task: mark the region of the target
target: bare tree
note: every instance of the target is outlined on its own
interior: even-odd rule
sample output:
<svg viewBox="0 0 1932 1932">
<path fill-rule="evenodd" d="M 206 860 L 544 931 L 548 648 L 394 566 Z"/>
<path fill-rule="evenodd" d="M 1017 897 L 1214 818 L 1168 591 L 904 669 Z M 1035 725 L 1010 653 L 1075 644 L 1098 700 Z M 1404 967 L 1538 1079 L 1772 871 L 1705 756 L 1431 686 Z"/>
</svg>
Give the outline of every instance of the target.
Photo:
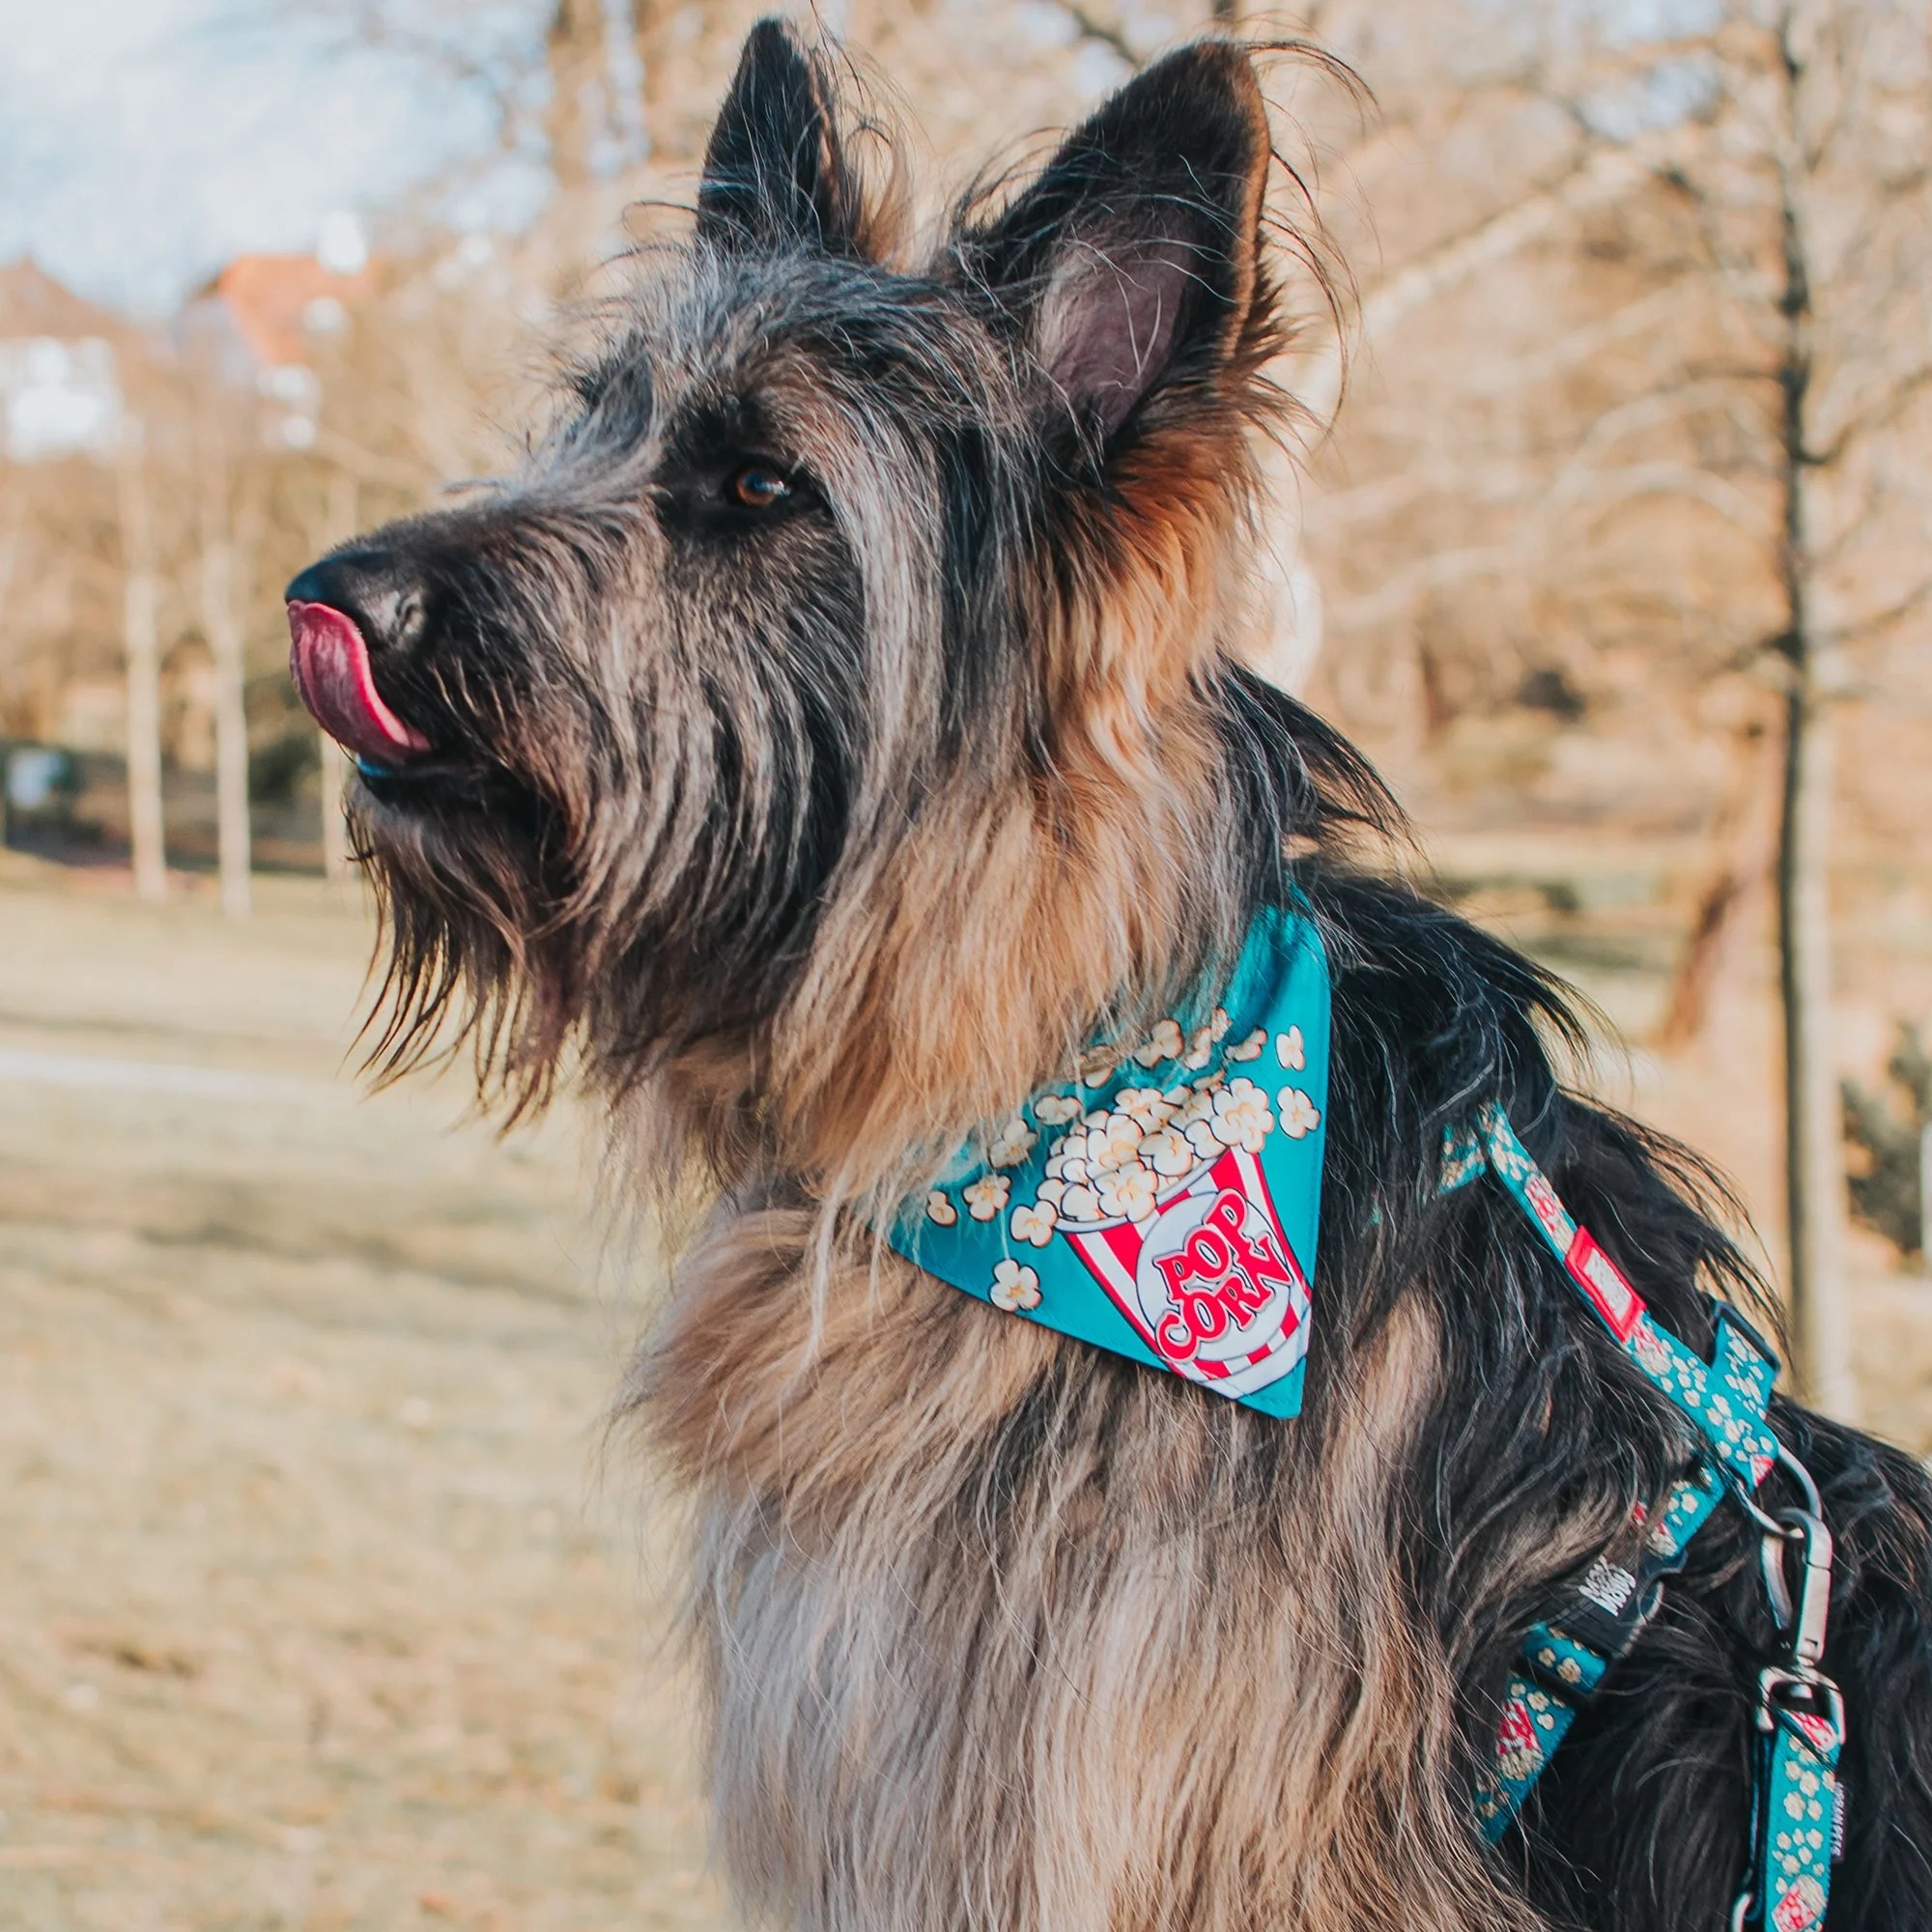
<svg viewBox="0 0 1932 1932">
<path fill-rule="evenodd" d="M 246 917 L 252 907 L 252 877 L 248 730 L 245 701 L 245 660 L 242 602 L 238 577 L 245 574 L 245 559 L 253 545 L 239 543 L 228 460 L 216 434 L 208 437 L 201 460 L 201 622 L 211 655 L 213 677 L 213 704 L 216 753 L 217 838 L 220 895 L 224 911 L 231 917 Z M 256 522 L 252 496 L 242 513 L 246 524 Z"/>
<path fill-rule="evenodd" d="M 1794 7 L 1785 5 L 1776 17 L 1776 48 L 1764 50 L 1777 103 L 1766 151 L 1776 190 L 1779 255 L 1772 370 L 1778 402 L 1776 476 L 1780 502 L 1777 570 L 1784 602 L 1785 727 L 1777 876 L 1778 931 L 1784 1052 L 1788 1261 L 1793 1326 L 1801 1372 L 1814 1400 L 1843 1415 L 1856 1406 L 1843 1273 L 1844 1164 L 1833 1042 L 1829 880 L 1834 750 L 1832 705 L 1824 675 L 1829 642 L 1818 594 L 1819 552 L 1812 504 L 1812 473 L 1817 461 L 1815 279 L 1822 266 L 1812 206 L 1819 155 L 1807 119 L 1814 77 Z"/>
<path fill-rule="evenodd" d="M 141 897 L 159 900 L 167 887 L 163 821 L 159 686 L 158 588 L 148 476 L 138 421 L 132 420 L 119 465 L 120 519 L 125 579 L 124 601 L 127 753 L 130 846 L 134 885 Z"/>
<path fill-rule="evenodd" d="M 549 62 L 552 81 L 551 128 L 553 154 L 559 181 L 568 188 L 590 179 L 608 179 L 645 159 L 649 153 L 644 78 L 633 0 L 556 0 L 549 34 Z"/>
<path fill-rule="evenodd" d="M 1362 291 L 1361 314 L 1379 387 L 1343 422 L 1341 485 L 1311 496 L 1310 544 L 1328 582 L 1340 677 L 1412 662 L 1429 718 L 1490 687 L 1499 695 L 1554 653 L 1587 684 L 1601 661 L 1640 652 L 1652 713 L 1691 712 L 1714 682 L 1775 690 L 1777 717 L 1776 813 L 1720 797 L 1712 832 L 1724 852 L 1692 923 L 1669 1025 L 1695 1023 L 1708 976 L 1762 866 L 1776 873 L 1783 1025 L 1789 1260 L 1796 1367 L 1811 1397 L 1840 1414 L 1853 1408 L 1840 1234 L 1844 1189 L 1832 1016 L 1829 885 L 1834 714 L 1849 690 L 1873 688 L 1875 650 L 1923 623 L 1926 401 L 1932 378 L 1923 292 L 1932 270 L 1932 192 L 1922 135 L 1932 99 L 1932 24 L 1925 0 L 1728 0 L 1690 31 L 1590 35 L 1576 10 L 1527 9 L 1489 41 L 1489 71 L 1470 73 L 1454 7 L 1417 26 L 1423 42 L 1389 92 L 1387 117 L 1349 159 L 1396 222 Z M 1411 213 L 1381 170 L 1407 154 L 1454 155 L 1461 186 L 1437 164 Z M 1334 352 L 1308 364 L 1300 390 L 1325 414 L 1340 387 Z"/>
</svg>

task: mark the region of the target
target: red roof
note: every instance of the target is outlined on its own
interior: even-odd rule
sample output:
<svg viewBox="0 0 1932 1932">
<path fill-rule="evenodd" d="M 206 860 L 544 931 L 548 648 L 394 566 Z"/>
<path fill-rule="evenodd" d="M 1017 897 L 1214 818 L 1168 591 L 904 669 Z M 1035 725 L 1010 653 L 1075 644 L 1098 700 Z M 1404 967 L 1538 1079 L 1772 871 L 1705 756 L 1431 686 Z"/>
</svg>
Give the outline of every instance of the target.
<svg viewBox="0 0 1932 1932">
<path fill-rule="evenodd" d="M 312 303 L 327 297 L 346 305 L 369 291 L 373 278 L 368 267 L 352 275 L 333 272 L 306 255 L 243 255 L 231 262 L 214 281 L 214 295 L 226 303 L 241 337 L 260 367 L 278 367 L 306 362 L 308 356 L 304 321 Z"/>
</svg>

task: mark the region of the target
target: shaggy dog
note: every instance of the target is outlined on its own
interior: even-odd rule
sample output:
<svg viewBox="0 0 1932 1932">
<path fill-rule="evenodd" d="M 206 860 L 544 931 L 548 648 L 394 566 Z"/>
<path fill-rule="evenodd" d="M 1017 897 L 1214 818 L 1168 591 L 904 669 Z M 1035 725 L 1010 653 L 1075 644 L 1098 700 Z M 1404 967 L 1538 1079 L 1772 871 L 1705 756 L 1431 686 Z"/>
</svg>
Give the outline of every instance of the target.
<svg viewBox="0 0 1932 1932">
<path fill-rule="evenodd" d="M 1634 1368 L 1501 1188 L 1438 1188 L 1444 1128 L 1498 1101 L 1563 1197 L 1671 1331 L 1709 1357 L 1719 1303 L 1759 1296 L 1693 1158 L 1564 1086 L 1554 1062 L 1581 1037 L 1564 991 L 1512 951 L 1404 884 L 1386 862 L 1395 808 L 1346 743 L 1241 666 L 1262 441 L 1287 407 L 1264 372 L 1283 340 L 1267 125 L 1250 53 L 1226 42 L 1186 46 L 1131 81 L 1028 183 L 980 189 L 922 236 L 864 181 L 824 57 L 774 21 L 755 29 L 713 136 L 689 241 L 643 253 L 618 317 L 523 474 L 488 495 L 362 537 L 291 584 L 296 670 L 312 709 L 362 760 L 353 818 L 386 912 L 393 1066 L 463 1028 L 487 1094 L 528 1106 L 567 1076 L 606 1102 L 630 1173 L 670 1200 L 707 1193 L 624 1400 L 688 1502 L 691 1622 L 703 1668 L 718 1846 L 748 1915 L 813 1932 L 1719 1928 L 1748 1880 L 1759 1668 L 1781 1654 L 1747 1510 L 1726 1502 L 1498 1845 L 1485 1845 L 1471 1808 L 1520 1647 L 1696 1454 L 1686 1415 Z M 871 1231 L 1086 1048 L 1209 997 L 1260 909 L 1293 903 L 1320 931 L 1334 987 L 1322 1221 L 1303 1412 L 1286 1421 L 997 1311 L 911 1266 Z M 1932 1490 L 1908 1458 L 1778 1398 L 1771 1425 L 1816 1475 L 1837 1552 L 1826 1666 L 1846 1693 L 1846 1840 L 1830 1922 L 1869 1932 L 1932 1923 Z"/>
</svg>

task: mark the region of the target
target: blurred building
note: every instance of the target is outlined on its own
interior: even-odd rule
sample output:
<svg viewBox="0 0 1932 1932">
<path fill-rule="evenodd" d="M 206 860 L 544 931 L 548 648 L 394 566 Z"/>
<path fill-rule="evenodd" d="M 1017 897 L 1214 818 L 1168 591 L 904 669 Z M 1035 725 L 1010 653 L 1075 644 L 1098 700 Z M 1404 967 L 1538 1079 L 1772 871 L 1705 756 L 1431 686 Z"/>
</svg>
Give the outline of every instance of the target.
<svg viewBox="0 0 1932 1932">
<path fill-rule="evenodd" d="M 0 455 L 14 462 L 30 463 L 71 456 L 106 457 L 115 448 L 124 421 L 124 402 L 116 339 L 121 327 L 26 261 L 0 270 Z"/>
<path fill-rule="evenodd" d="M 267 404 L 263 435 L 271 445 L 295 451 L 311 448 L 317 436 L 321 386 L 314 366 L 318 345 L 346 331 L 353 307 L 373 294 L 376 273 L 352 217 L 340 216 L 327 224 L 316 255 L 248 254 L 234 259 L 184 312 L 180 327 L 185 345 L 213 356 L 219 372 L 236 384 L 250 386 Z"/>
</svg>

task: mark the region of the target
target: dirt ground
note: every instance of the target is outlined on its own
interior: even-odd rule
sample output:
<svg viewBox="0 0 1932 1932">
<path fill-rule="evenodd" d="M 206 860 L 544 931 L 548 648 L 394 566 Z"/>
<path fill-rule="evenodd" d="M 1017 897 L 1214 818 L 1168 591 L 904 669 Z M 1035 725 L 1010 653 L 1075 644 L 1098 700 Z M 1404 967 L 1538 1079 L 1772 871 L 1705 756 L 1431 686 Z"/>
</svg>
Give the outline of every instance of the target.
<svg viewBox="0 0 1932 1932">
<path fill-rule="evenodd" d="M 0 1901 L 4 1932 L 240 1932 L 241 1928 L 488 1927 L 519 1932 L 723 1925 L 691 1773 L 688 1698 L 663 1655 L 663 1588 L 621 1456 L 603 1457 L 598 1423 L 638 1314 L 600 1258 L 570 1122 L 500 1142 L 470 1122 L 455 1085 L 365 1097 L 342 1067 L 369 939 L 361 906 L 310 881 L 265 879 L 255 919 L 231 926 L 191 881 L 162 909 L 137 906 L 113 873 L 72 874 L 0 853 Z M 1616 1020 L 1641 1037 L 1681 928 L 1654 844 L 1534 849 L 1469 837 L 1437 844 L 1444 870 L 1473 881 L 1471 904 L 1579 977 Z M 1610 1093 L 1716 1151 L 1768 1220 L 1776 1157 L 1769 1003 L 1731 1001 L 1692 1057 L 1605 1061 Z M 1861 1364 L 1870 1422 L 1922 1452 L 1932 1447 L 1932 1283 L 1890 1273 L 1870 1242 L 1857 1248 Z M 1561 871 L 1564 913 L 1522 882 Z"/>
<path fill-rule="evenodd" d="M 360 910 L 306 882 L 265 880 L 260 916 L 232 928 L 199 895 L 143 909 L 109 878 L 76 880 L 0 859 L 0 1923 L 10 1932 L 469 1927 L 564 1932 L 721 1924 L 689 1763 L 685 1700 L 662 1660 L 657 1573 L 630 1524 L 632 1490 L 620 1457 L 603 1457 L 598 1425 L 634 1316 L 600 1268 L 567 1124 L 502 1144 L 461 1119 L 455 1088 L 364 1098 L 340 1068 L 368 943 Z"/>
</svg>

